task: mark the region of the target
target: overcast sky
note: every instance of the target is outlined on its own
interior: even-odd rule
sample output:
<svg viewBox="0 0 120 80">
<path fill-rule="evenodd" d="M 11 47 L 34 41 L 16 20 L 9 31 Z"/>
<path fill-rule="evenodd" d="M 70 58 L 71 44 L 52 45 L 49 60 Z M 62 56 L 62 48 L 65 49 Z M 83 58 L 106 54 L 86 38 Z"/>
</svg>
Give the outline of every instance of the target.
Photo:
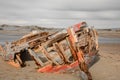
<svg viewBox="0 0 120 80">
<path fill-rule="evenodd" d="M 107 28 L 116 27 L 120 28 L 120 0 L 0 0 L 0 24 L 8 24 L 27 25 L 35 25 L 51 27 L 67 27 L 74 24 L 78 23 L 82 21 L 86 21 L 90 26 L 94 26 L 97 28 Z"/>
</svg>

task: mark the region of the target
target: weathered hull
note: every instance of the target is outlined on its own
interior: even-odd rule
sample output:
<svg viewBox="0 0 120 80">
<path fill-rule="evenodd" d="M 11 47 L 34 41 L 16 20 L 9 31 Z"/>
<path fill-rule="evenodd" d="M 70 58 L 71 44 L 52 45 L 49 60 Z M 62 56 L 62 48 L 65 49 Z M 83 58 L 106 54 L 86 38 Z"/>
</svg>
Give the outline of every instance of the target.
<svg viewBox="0 0 120 80">
<path fill-rule="evenodd" d="M 26 65 L 26 58 L 28 58 L 28 56 L 35 61 L 36 65 L 39 66 L 38 72 L 64 72 L 69 70 L 74 69 L 77 67 L 79 67 L 80 71 L 84 72 L 87 76 L 89 80 L 93 79 L 92 78 L 91 75 L 89 71 L 89 68 L 93 63 L 98 55 L 98 47 L 97 34 L 96 30 L 92 28 L 88 28 L 85 22 L 81 23 L 80 23 L 68 28 L 68 29 L 54 34 L 50 34 L 46 32 L 38 33 L 34 34 L 30 34 L 21 38 L 20 40 L 15 41 L 11 43 L 7 43 L 6 45 L 6 49 L 3 49 L 1 46 L 0 48 L 2 52 L 4 55 L 5 60 L 8 60 L 9 64 L 11 64 L 17 67 L 22 66 L 20 67 L 25 67 Z"/>
</svg>

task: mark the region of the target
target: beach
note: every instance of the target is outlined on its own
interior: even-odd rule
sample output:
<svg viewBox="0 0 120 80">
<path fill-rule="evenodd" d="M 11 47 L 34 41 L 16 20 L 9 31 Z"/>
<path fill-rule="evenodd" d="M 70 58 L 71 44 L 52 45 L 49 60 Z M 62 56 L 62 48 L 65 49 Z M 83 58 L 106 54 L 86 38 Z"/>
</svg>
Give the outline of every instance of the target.
<svg viewBox="0 0 120 80">
<path fill-rule="evenodd" d="M 112 31 L 98 31 L 99 35 L 99 55 L 100 59 L 91 67 L 90 66 L 90 71 L 92 75 L 93 79 L 94 80 L 119 80 L 120 78 L 120 46 L 120 32 Z M 22 68 L 16 68 L 10 65 L 5 61 L 3 60 L 1 56 L 0 57 L 0 80 L 79 80 L 79 76 L 77 74 L 63 73 L 60 74 L 56 73 L 38 73 L 34 66 L 29 66 Z M 26 31 L 21 33 L 19 29 L 19 31 L 14 30 L 16 31 L 5 30 L 0 30 L 0 44 L 4 45 L 6 41 L 11 41 L 19 39 L 21 37 L 26 34 L 30 32 L 30 30 Z"/>
</svg>

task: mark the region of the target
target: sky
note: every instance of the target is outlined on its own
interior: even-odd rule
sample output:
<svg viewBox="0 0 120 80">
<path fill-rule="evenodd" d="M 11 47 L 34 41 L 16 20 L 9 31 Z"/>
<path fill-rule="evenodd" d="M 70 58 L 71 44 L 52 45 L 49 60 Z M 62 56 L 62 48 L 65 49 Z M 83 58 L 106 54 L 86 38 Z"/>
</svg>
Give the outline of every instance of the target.
<svg viewBox="0 0 120 80">
<path fill-rule="evenodd" d="M 87 22 L 89 26 L 93 26 L 96 28 L 120 28 L 120 0 L 0 0 L 0 24 L 4 24 L 27 25 L 36 25 L 46 27 L 59 27 L 65 28 L 67 27 L 83 21 L 85 21 Z"/>
</svg>

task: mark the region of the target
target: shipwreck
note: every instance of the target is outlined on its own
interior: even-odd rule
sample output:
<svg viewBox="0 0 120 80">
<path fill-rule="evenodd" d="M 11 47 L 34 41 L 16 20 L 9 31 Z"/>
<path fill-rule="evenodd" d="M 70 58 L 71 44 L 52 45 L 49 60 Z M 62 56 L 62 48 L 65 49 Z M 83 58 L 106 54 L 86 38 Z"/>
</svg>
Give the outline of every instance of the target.
<svg viewBox="0 0 120 80">
<path fill-rule="evenodd" d="M 85 76 L 81 76 L 83 80 L 92 80 L 92 77 L 89 71 L 89 68 L 93 63 L 98 55 L 98 50 L 99 52 L 98 45 L 98 36 L 97 32 L 93 27 L 89 27 L 86 22 L 82 22 L 75 25 L 71 26 L 66 29 L 51 34 L 48 32 L 32 32 L 29 34 L 24 36 L 18 40 L 11 42 L 6 42 L 6 45 L 2 46 L 0 46 L 0 51 L 2 54 L 3 59 L 10 64 L 11 64 L 17 67 L 23 67 L 27 66 L 26 63 L 29 57 L 33 60 L 35 61 L 35 63 L 39 68 L 38 67 L 38 72 L 61 72 L 70 71 L 72 68 L 73 70 L 77 67 L 79 67 L 80 72 L 85 75 L 86 75 L 86 79 L 85 78 Z"/>
</svg>

